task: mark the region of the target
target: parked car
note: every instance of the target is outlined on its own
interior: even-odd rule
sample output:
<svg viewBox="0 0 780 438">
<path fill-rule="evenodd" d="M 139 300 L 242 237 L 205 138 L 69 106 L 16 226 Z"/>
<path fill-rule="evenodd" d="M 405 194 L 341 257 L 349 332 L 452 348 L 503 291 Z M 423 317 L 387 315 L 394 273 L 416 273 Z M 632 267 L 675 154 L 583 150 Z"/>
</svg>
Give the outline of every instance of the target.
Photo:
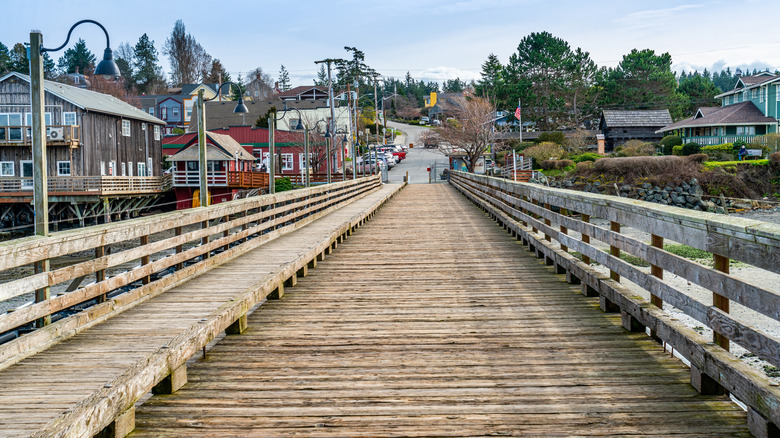
<svg viewBox="0 0 780 438">
<path fill-rule="evenodd" d="M 429 118 L 427 117 L 421 117 L 420 121 L 419 122 L 420 125 L 428 125 L 429 123 Z"/>
</svg>

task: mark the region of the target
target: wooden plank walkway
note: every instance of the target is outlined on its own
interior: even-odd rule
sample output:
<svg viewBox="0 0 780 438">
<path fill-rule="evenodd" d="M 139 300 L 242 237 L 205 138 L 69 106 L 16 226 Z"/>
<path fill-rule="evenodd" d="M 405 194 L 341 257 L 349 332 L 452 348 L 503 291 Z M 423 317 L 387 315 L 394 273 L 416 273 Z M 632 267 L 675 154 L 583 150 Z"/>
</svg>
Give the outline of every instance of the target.
<svg viewBox="0 0 780 438">
<path fill-rule="evenodd" d="M 698 395 L 689 383 L 689 370 L 645 335 L 623 331 L 620 314 L 602 314 L 596 299 L 586 298 L 525 249 L 451 187 L 443 185 L 410 185 L 388 203 L 371 222 L 354 233 L 280 301 L 265 304 L 249 316 L 249 329 L 239 336 L 226 337 L 203 358 L 189 364 L 189 383 L 174 395 L 155 396 L 137 409 L 134 437 L 191 436 L 581 436 L 683 435 L 688 436 L 748 436 L 745 413 L 725 397 Z"/>
<path fill-rule="evenodd" d="M 305 257 L 316 257 L 317 248 L 328 248 L 339 232 L 398 189 L 399 185 L 387 185 L 297 230 L 281 236 L 233 260 L 216 267 L 185 283 L 140 304 L 47 350 L 10 367 L 0 372 L 0 437 L 29 436 L 36 431 L 44 437 L 50 434 L 39 430 L 99 391 L 110 387 L 109 382 L 146 360 L 182 333 L 218 317 L 219 311 L 246 291 L 266 282 L 286 266 Z M 68 436 L 83 436 L 85 428 L 75 428 Z M 92 408 L 95 412 L 108 409 L 96 402 Z"/>
</svg>

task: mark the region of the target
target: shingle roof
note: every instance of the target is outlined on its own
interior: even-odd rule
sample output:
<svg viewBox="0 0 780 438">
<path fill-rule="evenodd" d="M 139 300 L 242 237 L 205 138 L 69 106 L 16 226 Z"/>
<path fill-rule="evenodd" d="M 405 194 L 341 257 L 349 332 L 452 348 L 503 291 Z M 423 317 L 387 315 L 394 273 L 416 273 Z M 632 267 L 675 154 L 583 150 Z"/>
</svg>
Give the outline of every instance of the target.
<svg viewBox="0 0 780 438">
<path fill-rule="evenodd" d="M 245 148 L 230 136 L 211 132 L 206 133 L 207 152 L 206 153 L 208 158 L 217 157 L 227 159 L 234 159 L 254 161 L 255 159 L 253 155 L 247 152 Z M 198 156 L 197 137 L 193 137 L 179 152 L 170 157 L 170 161 L 182 161 L 197 160 Z"/>
<path fill-rule="evenodd" d="M 119 99 L 112 96 L 76 87 L 47 80 L 44 80 L 44 87 L 45 91 L 55 95 L 75 105 L 80 108 L 91 111 L 115 115 L 117 116 L 139 120 L 151 123 L 164 125 L 165 122 Z M 10 77 L 15 76 L 21 80 L 30 83 L 30 77 L 16 72 L 12 72 L 0 78 L 0 82 L 4 81 Z"/>
<path fill-rule="evenodd" d="M 780 80 L 780 75 L 766 72 L 764 72 L 751 76 L 743 76 L 739 78 L 737 83 L 733 89 L 715 96 L 716 99 L 729 95 L 742 92 L 747 89 L 755 88 L 755 87 Z M 740 81 L 745 87 L 738 87 Z"/>
<path fill-rule="evenodd" d="M 278 93 L 275 97 L 282 98 L 290 98 L 295 97 L 308 91 L 312 89 L 316 89 L 316 92 L 328 95 L 327 94 L 327 88 L 318 86 L 298 86 L 286 91 Z"/>
<path fill-rule="evenodd" d="M 730 125 L 759 124 L 776 124 L 778 120 L 771 117 L 766 117 L 756 105 L 750 101 L 721 107 L 700 108 L 696 116 L 665 126 L 655 133 L 660 133 L 682 128 Z"/>
<path fill-rule="evenodd" d="M 672 123 L 673 121 L 668 110 L 603 110 L 602 113 L 606 127 L 661 127 Z"/>
</svg>

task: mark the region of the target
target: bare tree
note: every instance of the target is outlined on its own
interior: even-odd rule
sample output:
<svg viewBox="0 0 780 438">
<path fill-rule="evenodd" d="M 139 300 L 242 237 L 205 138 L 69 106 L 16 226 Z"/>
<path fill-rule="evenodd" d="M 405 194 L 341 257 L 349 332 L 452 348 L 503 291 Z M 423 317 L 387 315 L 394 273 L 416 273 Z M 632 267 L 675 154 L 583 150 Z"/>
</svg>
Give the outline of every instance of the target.
<svg viewBox="0 0 780 438">
<path fill-rule="evenodd" d="M 273 94 L 273 80 L 270 75 L 264 72 L 261 67 L 257 67 L 246 76 L 249 82 L 246 86 L 246 92 L 251 99 L 256 100 L 270 99 Z"/>
<path fill-rule="evenodd" d="M 489 100 L 471 95 L 464 95 L 453 100 L 457 122 L 449 122 L 434 130 L 441 140 L 438 148 L 447 155 L 451 156 L 455 155 L 464 157 L 469 172 L 473 172 L 480 157 L 489 150 L 490 146 L 494 143 L 495 135 L 494 119 L 495 107 Z"/>
<path fill-rule="evenodd" d="M 400 117 L 404 119 L 412 119 L 421 116 L 420 109 L 417 105 L 417 99 L 413 96 L 398 96 L 395 100 L 396 110 L 396 114 Z"/>
<path fill-rule="evenodd" d="M 177 20 L 171 34 L 163 46 L 163 53 L 170 57 L 171 71 L 171 80 L 174 85 L 180 85 L 188 83 L 198 83 L 211 70 L 212 58 L 195 39 L 192 35 L 187 33 L 182 20 Z"/>
</svg>

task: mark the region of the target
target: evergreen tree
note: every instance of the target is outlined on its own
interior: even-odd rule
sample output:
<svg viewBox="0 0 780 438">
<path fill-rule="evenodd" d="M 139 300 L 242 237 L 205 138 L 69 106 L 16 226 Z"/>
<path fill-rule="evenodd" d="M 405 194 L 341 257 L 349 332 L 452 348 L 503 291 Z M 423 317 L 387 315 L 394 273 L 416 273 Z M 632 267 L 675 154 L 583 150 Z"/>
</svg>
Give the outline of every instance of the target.
<svg viewBox="0 0 780 438">
<path fill-rule="evenodd" d="M 320 67 L 317 73 L 317 79 L 314 80 L 314 85 L 317 86 L 326 86 L 327 84 L 327 72 L 324 64 L 320 64 Z"/>
<path fill-rule="evenodd" d="M 139 39 L 133 50 L 133 68 L 134 72 L 133 76 L 134 82 L 139 92 L 143 94 L 151 93 L 159 86 L 164 83 L 164 79 L 162 75 L 162 68 L 158 63 L 158 56 L 157 51 L 154 46 L 154 41 L 150 40 L 145 32 Z"/>
<path fill-rule="evenodd" d="M 7 46 L 0 42 L 0 74 L 4 73 L 11 70 L 12 64 L 11 59 L 10 52 Z"/>
<path fill-rule="evenodd" d="M 129 93 L 134 87 L 134 77 L 132 64 L 134 56 L 133 49 L 127 42 L 120 44 L 114 54 L 116 63 L 124 80 L 125 88 Z"/>
<path fill-rule="evenodd" d="M 279 88 L 281 92 L 288 91 L 291 87 L 290 80 L 288 71 L 285 69 L 284 65 L 281 65 L 278 84 Z"/>
<path fill-rule="evenodd" d="M 227 72 L 219 59 L 212 59 L 211 67 L 208 73 L 204 79 L 205 83 L 217 84 L 224 83 L 232 81 L 231 80 L 230 74 Z"/>
<path fill-rule="evenodd" d="M 59 59 L 58 66 L 64 73 L 74 73 L 77 71 L 82 74 L 89 74 L 94 70 L 96 58 L 94 54 L 87 49 L 85 41 L 83 39 L 79 39 L 72 49 L 71 48 L 65 51 L 64 56 Z"/>
<path fill-rule="evenodd" d="M 238 100 L 239 96 L 245 95 L 246 91 L 246 86 L 243 79 L 241 74 L 239 72 L 239 75 L 235 82 L 231 84 L 230 88 L 231 92 L 230 99 L 233 100 Z"/>
<path fill-rule="evenodd" d="M 678 88 L 678 92 L 684 96 L 687 103 L 684 108 L 684 112 L 683 117 L 687 117 L 692 116 L 699 107 L 703 107 L 720 106 L 720 99 L 714 99 L 715 95 L 720 94 L 720 91 L 710 79 L 700 74 L 694 74 L 689 76 L 681 82 Z"/>
<path fill-rule="evenodd" d="M 467 85 L 464 81 L 461 81 L 458 76 L 456 79 L 446 80 L 443 86 L 443 92 L 449 92 L 458 93 L 464 91 Z"/>
<path fill-rule="evenodd" d="M 53 60 L 46 51 L 42 57 L 43 62 L 44 78 L 49 79 L 53 79 L 57 75 L 56 66 Z"/>
<path fill-rule="evenodd" d="M 11 50 L 9 54 L 11 63 L 11 70 L 17 72 L 25 74 L 29 74 L 29 60 L 27 57 L 27 51 L 25 46 L 21 43 L 16 43 Z"/>
<path fill-rule="evenodd" d="M 491 53 L 486 61 L 482 65 L 481 78 L 477 83 L 475 87 L 475 92 L 479 95 L 489 98 L 498 99 L 498 95 L 502 92 L 504 67 L 499 60 L 497 56 Z"/>
</svg>

